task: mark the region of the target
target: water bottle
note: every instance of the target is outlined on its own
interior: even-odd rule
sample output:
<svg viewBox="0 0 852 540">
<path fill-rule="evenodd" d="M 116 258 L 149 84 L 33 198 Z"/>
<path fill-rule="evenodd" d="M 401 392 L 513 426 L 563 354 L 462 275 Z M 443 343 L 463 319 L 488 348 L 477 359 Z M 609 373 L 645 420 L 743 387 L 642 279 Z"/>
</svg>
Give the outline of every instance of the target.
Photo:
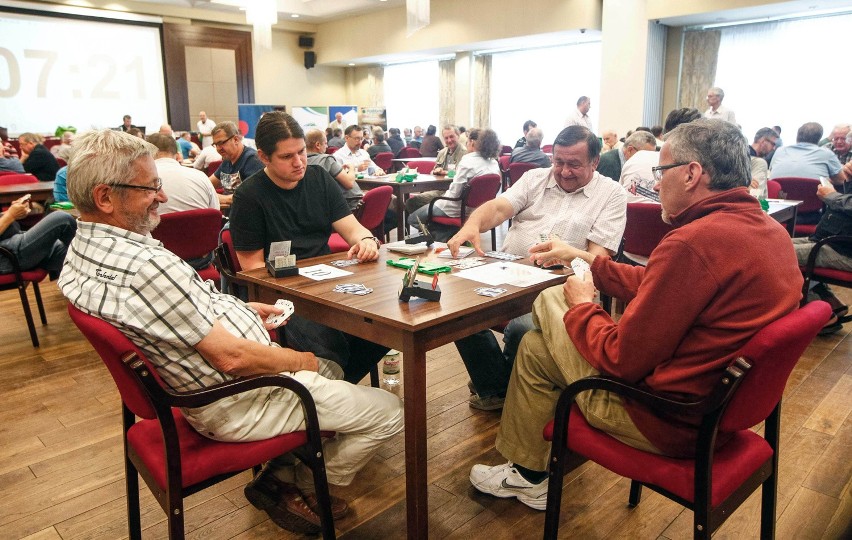
<svg viewBox="0 0 852 540">
<path fill-rule="evenodd" d="M 400 377 L 400 359 L 398 351 L 390 351 L 394 354 L 388 354 L 383 358 L 382 372 L 381 387 L 386 390 L 398 396 L 400 395 L 401 380 Z"/>
</svg>

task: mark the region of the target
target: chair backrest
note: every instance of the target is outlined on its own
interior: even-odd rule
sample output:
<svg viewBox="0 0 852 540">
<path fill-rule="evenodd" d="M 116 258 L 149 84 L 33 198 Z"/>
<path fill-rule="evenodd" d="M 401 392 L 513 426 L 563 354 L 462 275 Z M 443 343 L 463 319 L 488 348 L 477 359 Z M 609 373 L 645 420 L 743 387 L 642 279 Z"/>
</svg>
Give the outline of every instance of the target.
<svg viewBox="0 0 852 540">
<path fill-rule="evenodd" d="M 435 166 L 435 162 L 431 161 L 424 161 L 412 160 L 407 163 L 407 167 L 415 169 L 421 174 L 430 174 Z"/>
<path fill-rule="evenodd" d="M 423 156 L 418 149 L 410 146 L 406 146 L 401 149 L 398 154 L 398 158 L 406 159 L 413 158 L 418 158 Z"/>
<path fill-rule="evenodd" d="M 72 320 L 95 349 L 110 372 L 124 403 L 134 415 L 147 419 L 156 418 L 156 412 L 143 387 L 129 366 L 125 365 L 122 359 L 127 353 L 134 352 L 144 361 L 144 356 L 136 346 L 113 325 L 101 319 L 85 313 L 69 303 L 67 309 Z"/>
<path fill-rule="evenodd" d="M 393 152 L 379 152 L 373 159 L 374 163 L 380 168 L 387 172 L 391 170 L 393 162 L 392 163 L 393 156 Z"/>
<path fill-rule="evenodd" d="M 467 207 L 475 208 L 495 198 L 501 186 L 501 179 L 499 174 L 486 174 L 472 178 L 469 182 L 469 188 L 464 203 Z"/>
<path fill-rule="evenodd" d="M 642 203 L 636 203 L 628 203 L 626 216 L 627 220 L 624 235 L 624 252 L 642 256 L 648 257 L 666 234 L 672 230 L 672 226 L 662 221 L 660 204 Z"/>
<path fill-rule="evenodd" d="M 510 146 L 506 145 L 502 145 L 501 154 L 511 154 L 513 150 L 514 149 Z"/>
<path fill-rule="evenodd" d="M 221 166 L 222 162 L 221 160 L 217 161 L 214 161 L 207 164 L 206 169 L 206 174 L 209 176 L 213 175 L 219 168 Z"/>
<path fill-rule="evenodd" d="M 242 270 L 233 245 L 230 229 L 222 229 L 220 233 L 219 239 L 227 254 L 230 259 L 231 268 L 227 268 L 234 274 Z"/>
<path fill-rule="evenodd" d="M 507 174 L 509 169 L 511 155 L 500 155 L 498 159 L 500 170 Z"/>
<path fill-rule="evenodd" d="M 545 145 L 541 148 L 542 152 L 547 153 L 552 153 L 553 147 L 553 145 L 548 144 L 550 145 Z"/>
<path fill-rule="evenodd" d="M 362 205 L 358 219 L 360 223 L 378 237 L 382 237 L 384 234 L 383 225 L 385 216 L 393 194 L 393 188 L 390 186 L 381 186 L 370 190 L 365 193 L 362 200 Z"/>
<path fill-rule="evenodd" d="M 211 252 L 219 245 L 219 235 L 222 225 L 222 215 L 220 211 L 215 209 L 197 209 L 165 214 L 161 215 L 160 224 L 151 232 L 154 238 L 161 241 L 167 249 L 182 259 L 188 259 L 201 257 Z"/>
<path fill-rule="evenodd" d="M 14 171 L 0 171 L 0 176 L 10 175 L 21 174 Z"/>
<path fill-rule="evenodd" d="M 328 146 L 326 152 L 326 154 L 330 155 L 334 154 L 338 149 L 339 151 L 339 147 L 333 146 Z"/>
<path fill-rule="evenodd" d="M 67 161 L 61 158 L 56 157 L 58 158 L 56 158 L 57 163 L 60 168 L 63 167 L 67 166 Z"/>
<path fill-rule="evenodd" d="M 35 183 L 39 182 L 38 178 L 33 175 L 29 174 L 11 173 L 13 174 L 6 174 L 0 177 L 0 185 L 13 185 L 20 184 Z"/>
<path fill-rule="evenodd" d="M 778 199 L 782 190 L 781 185 L 777 181 L 773 180 L 767 180 L 767 190 L 768 198 Z"/>
<path fill-rule="evenodd" d="M 822 202 L 816 194 L 817 189 L 819 186 L 819 180 L 810 178 L 786 177 L 772 179 L 781 186 L 781 190 L 786 193 L 786 199 L 804 201 L 798 208 L 798 213 L 819 211 L 824 206 Z"/>
<path fill-rule="evenodd" d="M 741 350 L 738 356 L 743 357 L 752 366 L 731 399 L 720 422 L 719 429 L 724 432 L 732 432 L 750 428 L 766 419 L 780 400 L 788 378 L 798 359 L 830 317 L 832 312 L 828 302 L 814 301 L 766 326 L 751 338 Z"/>
<path fill-rule="evenodd" d="M 528 171 L 535 168 L 539 168 L 538 164 L 527 162 L 518 162 L 514 163 L 510 163 L 508 173 L 509 181 L 508 185 L 511 186 L 518 180 Z"/>
</svg>

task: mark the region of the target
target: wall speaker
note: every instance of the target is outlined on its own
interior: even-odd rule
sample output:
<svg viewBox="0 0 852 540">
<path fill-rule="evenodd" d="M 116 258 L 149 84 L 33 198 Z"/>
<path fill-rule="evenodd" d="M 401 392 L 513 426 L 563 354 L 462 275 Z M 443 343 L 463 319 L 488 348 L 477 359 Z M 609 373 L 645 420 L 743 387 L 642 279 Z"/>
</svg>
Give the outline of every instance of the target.
<svg viewBox="0 0 852 540">
<path fill-rule="evenodd" d="M 311 36 L 303 36 L 299 35 L 298 38 L 298 45 L 300 48 L 304 48 L 311 49 L 314 45 L 314 38 Z"/>
<path fill-rule="evenodd" d="M 316 63 L 316 53 L 313 51 L 304 51 L 304 65 L 307 70 L 314 67 Z"/>
</svg>

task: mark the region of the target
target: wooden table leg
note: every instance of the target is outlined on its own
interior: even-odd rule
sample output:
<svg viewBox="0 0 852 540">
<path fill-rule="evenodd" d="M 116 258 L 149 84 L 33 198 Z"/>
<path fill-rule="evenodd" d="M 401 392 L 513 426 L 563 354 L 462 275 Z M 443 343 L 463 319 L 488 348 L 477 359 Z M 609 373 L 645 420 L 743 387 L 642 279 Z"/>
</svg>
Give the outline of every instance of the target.
<svg viewBox="0 0 852 540">
<path fill-rule="evenodd" d="M 415 339 L 414 335 L 408 334 L 404 337 L 403 358 L 406 476 L 407 539 L 426 539 L 428 535 L 427 457 L 426 412 L 426 390 L 425 347 Z"/>
</svg>

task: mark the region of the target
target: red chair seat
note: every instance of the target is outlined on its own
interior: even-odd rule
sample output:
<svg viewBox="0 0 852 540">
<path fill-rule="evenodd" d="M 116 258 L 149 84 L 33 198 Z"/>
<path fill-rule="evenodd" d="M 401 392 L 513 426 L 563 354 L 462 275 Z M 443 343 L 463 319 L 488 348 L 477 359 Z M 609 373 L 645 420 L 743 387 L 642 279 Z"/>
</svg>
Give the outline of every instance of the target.
<svg viewBox="0 0 852 540">
<path fill-rule="evenodd" d="M 220 274 L 212 264 L 207 267 L 201 270 L 197 270 L 197 272 L 201 278 L 205 281 L 210 280 L 218 284 L 220 279 Z"/>
<path fill-rule="evenodd" d="M 817 224 L 796 224 L 794 227 L 794 234 L 797 236 L 810 236 L 814 234 L 816 230 Z"/>
<path fill-rule="evenodd" d="M 304 431 L 285 434 L 269 439 L 259 441 L 234 443 L 234 447 L 239 448 L 239 452 L 234 452 L 221 442 L 204 437 L 193 428 L 178 409 L 172 410 L 180 443 L 180 454 L 189 457 L 182 460 L 182 486 L 186 488 L 202 482 L 217 475 L 247 470 L 278 455 L 283 445 L 294 448 L 305 444 L 307 439 Z M 161 489 L 166 489 L 166 469 L 164 445 L 159 420 L 142 420 L 133 425 L 127 432 L 128 442 L 143 462 Z"/>
<path fill-rule="evenodd" d="M 813 272 L 814 276 L 832 279 L 840 281 L 852 282 L 852 272 L 842 270 L 827 268 L 815 268 Z"/>
<path fill-rule="evenodd" d="M 695 461 L 691 459 L 680 459 L 650 454 L 627 445 L 588 424 L 575 404 L 571 409 L 569 447 L 573 451 L 624 477 L 630 478 L 644 483 L 662 486 L 675 495 L 693 503 L 695 490 Z M 766 440 L 749 429 L 734 433 L 731 439 L 714 452 L 712 471 L 713 482 L 711 496 L 711 504 L 716 507 L 727 498 L 772 456 L 772 450 Z M 553 429 L 553 420 L 544 428 L 544 438 L 552 441 Z"/>
<path fill-rule="evenodd" d="M 42 269 L 34 269 L 33 270 L 23 271 L 21 274 L 24 282 L 40 282 L 47 276 L 48 272 Z M 17 283 L 15 274 L 0 274 L 0 285 L 9 285 Z"/>
<path fill-rule="evenodd" d="M 444 225 L 452 226 L 461 228 L 462 224 L 461 218 L 456 218 L 441 216 L 432 216 L 431 221 L 437 223 Z"/>
<path fill-rule="evenodd" d="M 347 252 L 350 247 L 348 243 L 337 233 L 332 233 L 329 238 L 328 245 L 332 253 L 336 253 Z"/>
</svg>

